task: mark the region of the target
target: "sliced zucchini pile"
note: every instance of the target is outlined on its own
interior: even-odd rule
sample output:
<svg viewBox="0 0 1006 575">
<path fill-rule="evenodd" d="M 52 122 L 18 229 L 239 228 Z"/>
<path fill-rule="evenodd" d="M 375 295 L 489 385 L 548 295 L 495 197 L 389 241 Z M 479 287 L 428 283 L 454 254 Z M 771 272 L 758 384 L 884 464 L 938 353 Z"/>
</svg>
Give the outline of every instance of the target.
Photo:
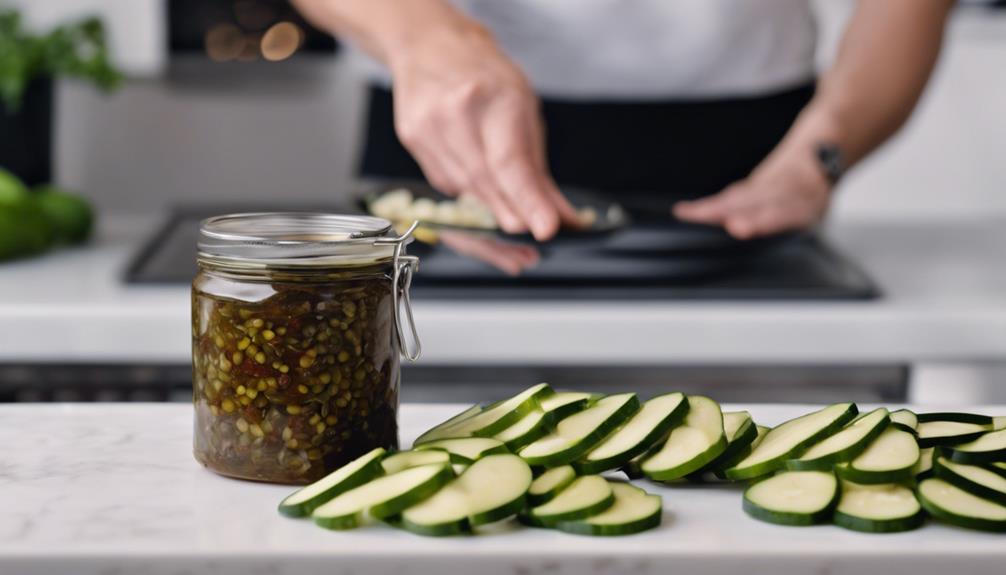
<svg viewBox="0 0 1006 575">
<path fill-rule="evenodd" d="M 543 382 L 497 403 L 472 406 L 420 435 L 412 450 L 392 453 L 378 448 L 285 498 L 278 507 L 281 515 L 310 518 L 328 529 L 349 529 L 379 520 L 419 534 L 437 536 L 473 533 L 483 525 L 514 518 L 525 525 L 588 535 L 627 535 L 659 526 L 662 515 L 661 497 L 597 474 L 619 469 L 632 479 L 644 477 L 652 481 L 703 480 L 714 476 L 728 481 L 753 480 L 743 493 L 742 509 L 755 519 L 783 525 L 833 524 L 852 530 L 877 534 L 920 528 L 927 515 L 946 523 L 972 529 L 1006 531 L 1006 418 L 955 412 L 924 413 L 878 408 L 861 414 L 854 403 L 833 404 L 770 429 L 757 425 L 748 411 L 725 412 L 709 397 L 667 393 L 641 403 L 634 392 L 602 396 L 579 392 L 556 392 Z"/>
</svg>

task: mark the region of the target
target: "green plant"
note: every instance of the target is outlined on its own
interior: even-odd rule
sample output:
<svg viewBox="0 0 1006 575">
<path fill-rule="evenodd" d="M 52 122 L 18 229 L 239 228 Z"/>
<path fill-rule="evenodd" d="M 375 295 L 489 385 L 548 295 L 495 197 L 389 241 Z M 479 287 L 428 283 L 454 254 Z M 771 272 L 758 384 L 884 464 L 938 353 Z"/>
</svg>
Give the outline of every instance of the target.
<svg viewBox="0 0 1006 575">
<path fill-rule="evenodd" d="M 40 76 L 64 76 L 82 78 L 90 81 L 103 90 L 113 90 L 121 81 L 121 74 L 109 63 L 103 23 L 97 18 L 88 18 L 58 27 L 45 34 L 34 34 L 24 30 L 19 12 L 12 10 L 0 11 L 0 100 L 10 112 L 20 109 L 25 90 L 32 80 Z"/>
</svg>

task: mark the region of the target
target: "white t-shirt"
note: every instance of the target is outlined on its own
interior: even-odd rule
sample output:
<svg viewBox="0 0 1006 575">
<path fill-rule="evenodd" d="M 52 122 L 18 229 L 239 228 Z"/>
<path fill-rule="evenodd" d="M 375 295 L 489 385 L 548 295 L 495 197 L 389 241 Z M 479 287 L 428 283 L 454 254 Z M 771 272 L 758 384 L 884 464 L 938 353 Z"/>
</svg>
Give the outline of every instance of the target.
<svg viewBox="0 0 1006 575">
<path fill-rule="evenodd" d="M 699 99 L 735 96 L 752 96 L 781 90 L 810 81 L 814 75 L 816 28 L 809 0 L 452 0 L 454 4 L 490 29 L 505 52 L 519 64 L 541 95 L 577 99 Z"/>
</svg>

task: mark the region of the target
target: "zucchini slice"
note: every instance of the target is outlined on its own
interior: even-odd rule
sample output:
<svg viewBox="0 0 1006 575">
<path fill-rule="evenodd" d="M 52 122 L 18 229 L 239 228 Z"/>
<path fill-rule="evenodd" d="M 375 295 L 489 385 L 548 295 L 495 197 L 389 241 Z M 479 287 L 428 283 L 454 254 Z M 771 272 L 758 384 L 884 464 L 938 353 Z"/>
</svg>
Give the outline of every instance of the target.
<svg viewBox="0 0 1006 575">
<path fill-rule="evenodd" d="M 976 439 L 987 432 L 991 426 L 987 424 L 978 424 L 974 423 L 943 420 L 925 421 L 920 421 L 917 430 L 919 447 L 930 447 L 963 443 Z"/>
<path fill-rule="evenodd" d="M 934 457 L 934 452 L 936 448 L 931 447 L 929 448 L 920 448 L 920 458 L 913 472 L 916 480 L 921 480 L 929 477 L 933 475 Z"/>
<path fill-rule="evenodd" d="M 991 464 L 988 469 L 1006 478 L 1006 462 L 997 462 Z"/>
<path fill-rule="evenodd" d="M 582 474 L 598 473 L 620 467 L 636 456 L 644 452 L 683 420 L 688 410 L 688 399 L 681 393 L 672 393 L 652 398 L 644 403 L 638 412 L 621 427 L 573 464 L 577 471 Z"/>
<path fill-rule="evenodd" d="M 999 430 L 1006 429 L 1006 416 L 998 416 L 993 418 L 993 430 Z"/>
<path fill-rule="evenodd" d="M 362 524 L 368 516 L 381 519 L 395 515 L 431 496 L 455 476 L 449 464 L 431 464 L 408 469 L 396 474 L 383 476 L 343 493 L 315 509 L 312 514 L 312 518 L 319 526 L 331 529 L 352 529 Z"/>
<path fill-rule="evenodd" d="M 513 454 L 498 454 L 485 457 L 475 462 L 461 475 L 427 499 L 406 509 L 401 516 L 401 527 L 419 534 L 440 536 L 469 532 L 472 527 L 501 520 L 515 514 L 524 506 L 526 493 L 532 482 L 531 470 L 523 460 Z"/>
<path fill-rule="evenodd" d="M 940 421 L 947 421 L 963 423 L 969 423 L 986 426 L 990 426 L 993 422 L 993 418 L 986 415 L 957 412 L 931 412 L 927 413 L 917 414 L 917 419 L 918 423 L 924 423 Z"/>
<path fill-rule="evenodd" d="M 450 456 L 448 452 L 439 450 L 428 450 L 404 451 L 389 455 L 380 461 L 385 474 L 393 474 L 417 466 L 437 463 L 442 464 L 450 463 Z"/>
<path fill-rule="evenodd" d="M 526 414 L 514 424 L 495 435 L 494 438 L 504 443 L 510 451 L 515 451 L 548 433 L 552 426 L 552 418 L 549 413 L 537 409 Z"/>
<path fill-rule="evenodd" d="M 298 490 L 285 498 L 279 505 L 278 509 L 281 514 L 291 517 L 302 517 L 310 515 L 313 510 L 335 497 L 380 476 L 384 473 L 380 462 L 386 452 L 384 448 L 376 448 L 362 456 L 350 462 L 317 481 Z"/>
<path fill-rule="evenodd" d="M 584 454 L 637 411 L 639 407 L 639 401 L 635 393 L 624 393 L 604 397 L 592 406 L 559 422 L 555 430 L 520 450 L 519 455 L 532 465 L 555 466 L 570 463 Z"/>
<path fill-rule="evenodd" d="M 874 533 L 885 533 L 906 531 L 918 528 L 923 524 L 925 515 L 913 491 L 903 485 L 895 484 L 864 485 L 843 481 L 841 487 L 841 496 L 834 513 L 833 520 L 835 524 L 851 530 Z"/>
<path fill-rule="evenodd" d="M 851 460 L 864 451 L 887 427 L 891 420 L 887 409 L 878 408 L 858 418 L 836 433 L 811 446 L 799 458 L 786 460 L 786 468 L 793 470 L 829 470 L 837 463 Z"/>
<path fill-rule="evenodd" d="M 749 445 L 731 457 L 727 458 L 722 455 L 710 466 L 713 470 L 715 476 L 723 481 L 728 479 L 725 474 L 725 470 L 734 466 L 749 455 L 760 444 L 771 428 L 755 424 L 755 436 Z M 727 451 L 731 450 L 729 444 Z"/>
<path fill-rule="evenodd" d="M 637 487 L 622 482 L 612 482 L 611 487 L 614 497 L 614 502 L 608 509 L 588 518 L 577 520 L 560 522 L 555 528 L 569 533 L 598 536 L 616 536 L 633 534 L 652 529 L 660 525 L 662 517 L 662 501 L 659 496 L 650 494 Z"/>
<path fill-rule="evenodd" d="M 750 516 L 763 521 L 784 525 L 810 525 L 831 520 L 833 510 L 839 500 L 839 487 L 838 480 L 832 472 L 814 471 L 784 471 L 750 486 L 745 490 L 743 498 L 743 508 Z"/>
<path fill-rule="evenodd" d="M 983 464 L 1006 461 L 1006 429 L 1002 430 L 989 432 L 971 441 L 957 445 L 941 447 L 943 455 L 956 462 L 968 464 Z"/>
<path fill-rule="evenodd" d="M 1000 532 L 1006 532 L 1006 507 L 974 495 L 938 478 L 928 478 L 918 485 L 918 495 L 923 508 L 934 517 L 951 524 L 971 529 Z"/>
<path fill-rule="evenodd" d="M 572 466 L 565 465 L 549 469 L 536 478 L 534 480 L 528 490 L 528 500 L 531 505 L 539 505 L 552 499 L 577 478 L 576 473 Z"/>
<path fill-rule="evenodd" d="M 717 457 L 703 468 L 699 473 L 708 471 L 715 472 L 732 466 L 749 453 L 751 446 L 758 437 L 758 427 L 754 422 L 749 412 L 744 411 L 736 412 L 723 412 L 724 434 L 727 440 L 727 448 Z"/>
<path fill-rule="evenodd" d="M 449 434 L 445 431 L 462 421 L 482 411 L 483 407 L 479 404 L 474 404 L 456 415 L 426 431 L 414 441 L 414 446 L 426 442 L 449 437 Z"/>
<path fill-rule="evenodd" d="M 457 421 L 453 424 L 440 427 L 439 433 L 433 434 L 426 432 L 413 445 L 423 444 L 445 438 L 460 438 L 473 436 L 490 437 L 502 431 L 518 421 L 526 413 L 536 410 L 540 399 L 551 394 L 555 393 L 545 382 L 531 387 L 512 397 L 487 407 L 469 417 Z"/>
<path fill-rule="evenodd" d="M 935 476 L 959 488 L 979 497 L 992 501 L 1006 507 L 1006 478 L 986 468 L 979 466 L 957 463 L 940 456 L 935 462 L 934 467 Z"/>
<path fill-rule="evenodd" d="M 614 502 L 614 495 L 609 482 L 599 475 L 588 475 L 577 478 L 550 501 L 532 508 L 525 514 L 518 516 L 524 524 L 540 527 L 552 527 L 563 521 L 569 521 L 593 516 L 611 507 Z"/>
<path fill-rule="evenodd" d="M 853 403 L 840 403 L 831 405 L 812 413 L 788 421 L 770 430 L 758 446 L 745 458 L 733 467 L 726 469 L 724 473 L 728 479 L 737 480 L 749 479 L 765 475 L 784 467 L 786 460 L 791 459 L 803 448 L 833 434 L 856 416 L 858 407 Z"/>
<path fill-rule="evenodd" d="M 901 482 L 912 478 L 920 457 L 920 450 L 915 438 L 912 434 L 893 427 L 889 427 L 860 454 L 849 462 L 836 465 L 835 470 L 842 479 L 862 484 L 877 484 Z"/>
<path fill-rule="evenodd" d="M 439 450 L 448 452 L 453 463 L 468 465 L 485 456 L 500 453 L 508 453 L 506 446 L 500 441 L 492 438 L 472 437 L 463 438 L 445 439 L 425 443 L 414 448 L 416 451 L 429 450 Z"/>
<path fill-rule="evenodd" d="M 673 429 L 662 447 L 644 460 L 641 465 L 642 472 L 652 480 L 665 481 L 684 477 L 700 469 L 712 461 L 725 451 L 728 443 L 724 432 L 723 417 L 719 405 L 710 398 L 702 396 L 688 396 L 689 409 L 682 425 Z"/>
<path fill-rule="evenodd" d="M 919 421 L 917 415 L 912 411 L 905 409 L 901 409 L 890 413 L 891 424 L 896 426 L 905 431 L 916 433 Z"/>
<path fill-rule="evenodd" d="M 539 404 L 541 410 L 552 415 L 553 421 L 558 421 L 563 419 L 588 407 L 591 401 L 595 399 L 595 395 L 587 392 L 557 392 L 553 394 L 540 399 Z"/>
</svg>

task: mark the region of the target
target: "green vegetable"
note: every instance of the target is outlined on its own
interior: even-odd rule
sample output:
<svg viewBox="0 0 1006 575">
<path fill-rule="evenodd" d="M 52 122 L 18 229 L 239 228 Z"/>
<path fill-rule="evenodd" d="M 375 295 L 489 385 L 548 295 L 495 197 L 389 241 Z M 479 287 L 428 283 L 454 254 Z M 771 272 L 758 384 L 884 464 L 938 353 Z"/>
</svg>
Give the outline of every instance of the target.
<svg viewBox="0 0 1006 575">
<path fill-rule="evenodd" d="M 827 521 L 832 518 L 832 512 L 839 499 L 839 484 L 834 474 L 830 472 L 814 471 L 785 471 L 753 484 L 745 490 L 743 497 L 743 510 L 753 517 L 763 521 L 785 525 L 810 525 Z"/>
<path fill-rule="evenodd" d="M 571 483 L 577 478 L 576 473 L 571 465 L 567 465 L 552 468 L 544 472 L 533 481 L 528 491 L 528 502 L 534 505 L 539 505 L 548 501 L 556 496 Z"/>
<path fill-rule="evenodd" d="M 97 18 L 88 18 L 55 28 L 47 33 L 38 35 L 27 32 L 23 27 L 19 13 L 13 10 L 0 11 L 0 100 L 9 111 L 16 111 L 20 108 L 25 91 L 33 79 L 44 76 L 54 77 L 65 76 L 88 80 L 107 92 L 118 86 L 121 81 L 121 75 L 109 62 L 103 23 Z"/>
<path fill-rule="evenodd" d="M 923 481 L 918 485 L 917 494 L 922 505 L 929 514 L 938 519 L 951 524 L 971 529 L 1000 532 L 1006 532 L 1006 507 L 974 495 L 938 478 L 931 478 Z"/>
<path fill-rule="evenodd" d="M 453 463 L 468 465 L 479 459 L 488 455 L 503 453 L 508 453 L 506 446 L 498 440 L 491 438 L 470 437 L 466 438 L 444 439 L 422 444 L 414 449 L 419 450 L 440 450 L 448 452 Z"/>
<path fill-rule="evenodd" d="M 380 462 L 384 474 L 392 474 L 423 465 L 434 464 L 447 464 L 451 463 L 450 455 L 447 451 L 431 450 L 411 451 L 404 451 L 391 454 L 383 458 Z"/>
<path fill-rule="evenodd" d="M 611 507 L 614 502 L 614 495 L 610 484 L 602 477 L 598 475 L 588 475 L 577 478 L 552 499 L 531 509 L 526 513 L 519 516 L 522 522 L 529 525 L 541 527 L 554 527 L 560 522 L 587 518 L 595 515 Z"/>
<path fill-rule="evenodd" d="M 853 421 L 840 431 L 811 446 L 799 458 L 786 461 L 786 468 L 793 470 L 830 470 L 835 463 L 847 461 L 862 453 L 887 427 L 890 420 L 887 409 L 878 408 Z"/>
<path fill-rule="evenodd" d="M 972 494 L 999 504 L 1006 506 L 1006 478 L 989 469 L 979 466 L 956 463 L 941 457 L 936 459 L 934 469 L 935 476 L 959 488 Z"/>
<path fill-rule="evenodd" d="M 639 408 L 639 401 L 635 393 L 623 393 L 605 397 L 589 408 L 573 415 L 559 422 L 554 431 L 544 436 L 520 450 L 519 455 L 533 465 L 555 466 L 571 463 L 586 453 L 609 434 L 632 416 Z"/>
<path fill-rule="evenodd" d="M 700 469 L 712 461 L 727 449 L 727 441 L 724 430 L 722 413 L 717 403 L 705 396 L 688 396 L 689 409 L 682 425 L 673 429 L 667 440 L 659 450 L 642 461 L 641 468 L 646 477 L 658 481 L 665 481 L 682 478 Z"/>
<path fill-rule="evenodd" d="M 381 458 L 385 455 L 385 451 L 382 447 L 375 449 L 338 469 L 321 479 L 295 492 L 283 500 L 279 506 L 279 513 L 296 518 L 309 515 L 318 507 L 341 494 L 381 476 L 384 472 L 381 465 Z"/>
<path fill-rule="evenodd" d="M 94 217 L 91 207 L 87 201 L 80 196 L 69 193 L 51 185 L 36 187 L 36 192 L 32 198 L 53 226 L 54 240 L 67 243 L 80 243 L 87 239 L 92 228 Z"/>
<path fill-rule="evenodd" d="M 879 484 L 905 481 L 913 477 L 920 457 L 920 450 L 913 434 L 904 431 L 891 425 L 860 454 L 849 462 L 838 464 L 834 469 L 842 479 L 862 484 Z"/>
<path fill-rule="evenodd" d="M 412 468 L 392 475 L 386 475 L 345 492 L 317 508 L 312 512 L 312 517 L 319 526 L 331 529 L 351 529 L 359 526 L 369 517 L 381 519 L 395 515 L 433 495 L 455 476 L 449 464 L 431 464 Z"/>
<path fill-rule="evenodd" d="M 13 204 L 21 202 L 28 198 L 28 190 L 24 183 L 14 174 L 7 170 L 0 168 L 0 205 L 9 204 Z"/>
<path fill-rule="evenodd" d="M 885 533 L 905 531 L 918 528 L 923 524 L 925 515 L 912 490 L 902 485 L 894 484 L 864 485 L 843 481 L 841 488 L 841 495 L 833 517 L 835 524 L 851 530 L 874 533 Z"/>
<path fill-rule="evenodd" d="M 622 466 L 666 436 L 671 429 L 681 423 L 688 411 L 688 400 L 682 393 L 670 393 L 653 398 L 644 403 L 640 410 L 621 427 L 610 435 L 574 464 L 577 470 L 582 474 L 597 473 Z"/>
<path fill-rule="evenodd" d="M 957 445 L 944 446 L 940 448 L 944 456 L 954 461 L 969 464 L 982 464 L 1006 461 L 1006 429 L 989 432 L 968 442 Z"/>
<path fill-rule="evenodd" d="M 924 421 L 920 420 L 917 430 L 918 445 L 923 448 L 945 445 L 952 445 L 967 442 L 977 438 L 990 430 L 992 424 L 986 424 L 949 420 L 934 420 Z"/>
<path fill-rule="evenodd" d="M 462 474 L 431 497 L 407 509 L 402 513 L 401 524 L 405 529 L 421 534 L 438 536 L 465 533 L 475 526 L 502 520 L 517 513 L 524 505 L 525 495 L 532 480 L 531 469 L 522 459 L 510 454 L 499 454 L 486 457 L 475 462 Z"/>
<path fill-rule="evenodd" d="M 836 432 L 855 417 L 858 411 L 855 403 L 839 403 L 788 421 L 772 429 L 750 455 L 733 467 L 724 471 L 727 478 L 735 480 L 750 479 L 768 474 L 784 467 L 785 461 L 793 458 L 805 448 Z"/>
<path fill-rule="evenodd" d="M 624 483 L 612 482 L 611 487 L 615 501 L 609 508 L 593 516 L 583 519 L 559 522 L 555 527 L 559 530 L 576 534 L 599 536 L 617 536 L 633 534 L 652 529 L 660 525 L 662 517 L 662 501 L 660 497 L 650 494 L 639 488 Z"/>
</svg>

